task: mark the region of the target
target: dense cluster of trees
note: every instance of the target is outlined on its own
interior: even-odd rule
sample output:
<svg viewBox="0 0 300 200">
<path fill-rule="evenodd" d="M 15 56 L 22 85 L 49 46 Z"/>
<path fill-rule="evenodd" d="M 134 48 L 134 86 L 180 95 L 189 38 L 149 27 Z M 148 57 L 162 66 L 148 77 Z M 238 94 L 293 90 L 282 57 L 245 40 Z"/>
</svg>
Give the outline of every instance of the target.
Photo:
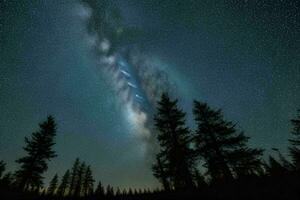
<svg viewBox="0 0 300 200">
<path fill-rule="evenodd" d="M 118 188 L 114 189 L 110 184 L 105 189 L 100 180 L 95 190 L 94 185 L 95 181 L 92 174 L 91 166 L 82 161 L 78 158 L 75 160 L 71 169 L 67 169 L 61 178 L 56 173 L 51 180 L 48 187 L 43 187 L 43 174 L 48 168 L 48 161 L 57 156 L 54 150 L 56 131 L 56 124 L 54 119 L 52 116 L 48 116 L 47 120 L 39 124 L 39 130 L 31 134 L 31 138 L 25 137 L 25 147 L 23 148 L 27 155 L 15 161 L 20 164 L 20 168 L 13 173 L 11 172 L 4 173 L 6 169 L 6 164 L 2 159 L 0 162 L 0 199 L 4 193 L 10 195 L 13 193 L 20 196 L 13 196 L 19 199 L 23 199 L 26 196 L 30 198 L 38 197 L 51 199 L 55 198 L 59 199 L 66 198 L 81 198 L 88 197 L 103 198 L 131 196 L 141 194 L 149 194 L 151 190 L 141 190 L 131 189 L 122 191 Z"/>
<path fill-rule="evenodd" d="M 96 189 L 91 166 L 77 158 L 71 167 L 60 178 L 57 173 L 52 178 L 48 187 L 43 187 L 43 174 L 48 168 L 48 162 L 57 156 L 54 149 L 56 132 L 56 124 L 54 119 L 51 115 L 43 122 L 39 124 L 39 130 L 33 133 L 30 138 L 26 137 L 24 149 L 27 155 L 15 161 L 21 166 L 14 173 L 10 172 L 5 173 L 6 165 L 4 161 L 0 161 L 0 195 L 13 193 L 19 194 L 20 200 L 25 196 L 49 199 L 71 199 L 78 198 L 99 199 L 103 198 L 136 199 L 165 199 L 175 194 L 184 197 L 191 194 L 198 194 L 198 197 L 213 197 L 217 198 L 216 193 L 226 197 L 226 193 L 247 193 L 249 188 L 259 195 L 264 196 L 264 191 L 270 192 L 275 189 L 285 194 L 285 196 L 300 197 L 299 191 L 300 163 L 300 109 L 296 118 L 291 120 L 292 128 L 289 150 L 291 157 L 291 161 L 287 160 L 277 149 L 272 149 L 278 152 L 278 159 L 270 156 L 268 162 L 262 158 L 263 150 L 249 147 L 247 143 L 249 139 L 244 133 L 236 128 L 236 124 L 225 119 L 220 109 L 213 109 L 205 103 L 194 101 L 193 111 L 195 124 L 195 130 L 191 130 L 186 124 L 186 114 L 178 105 L 178 100 L 172 100 L 167 94 L 163 94 L 157 106 L 157 112 L 154 118 L 155 125 L 157 132 L 157 138 L 160 148 L 152 168 L 153 174 L 162 184 L 163 189 L 151 190 L 138 190 L 134 189 L 122 190 L 110 186 L 104 187 L 99 180 Z"/>
<path fill-rule="evenodd" d="M 167 94 L 163 94 L 160 101 L 158 102 L 157 113 L 154 119 L 157 130 L 157 136 L 160 146 L 160 151 L 156 156 L 156 161 L 152 167 L 154 176 L 159 180 L 166 191 L 172 190 L 175 191 L 201 187 L 221 183 L 225 184 L 247 179 L 267 177 L 283 177 L 281 175 L 285 175 L 285 177 L 291 177 L 295 175 L 299 178 L 300 172 L 300 111 L 295 119 L 290 120 L 293 126 L 292 137 L 290 143 L 289 151 L 292 158 L 292 162 L 286 160 L 277 149 L 272 149 L 278 152 L 279 161 L 269 155 L 269 163 L 262 159 L 263 149 L 252 148 L 247 145 L 249 137 L 245 136 L 244 132 L 238 130 L 234 123 L 225 119 L 220 109 L 213 109 L 206 104 L 198 101 L 194 101 L 193 111 L 196 128 L 193 132 L 187 126 L 185 120 L 186 113 L 178 107 L 178 99 L 172 100 Z"/>
<path fill-rule="evenodd" d="M 203 162 L 203 166 L 207 169 L 207 173 L 212 182 L 226 180 L 248 175 L 259 174 L 263 172 L 263 163 L 261 157 L 264 150 L 247 147 L 247 142 L 249 138 L 245 136 L 243 132 L 239 132 L 236 128 L 236 124 L 225 120 L 222 114 L 221 110 L 214 110 L 205 103 L 194 101 L 194 108 L 193 112 L 197 128 L 193 133 L 186 125 L 185 120 L 185 113 L 177 106 L 177 100 L 171 100 L 167 94 L 163 94 L 161 99 L 158 103 L 158 112 L 155 118 L 155 124 L 158 130 L 158 134 L 157 138 L 161 147 L 160 151 L 156 157 L 157 162 L 153 166 L 154 175 L 159 179 L 166 190 L 175 189 L 175 190 L 189 188 L 196 186 L 199 178 L 203 181 L 204 177 L 200 178 L 200 174 L 198 165 L 199 161 Z"/>
<path fill-rule="evenodd" d="M 94 184 L 94 180 L 95 181 L 93 177 L 92 172 L 90 165 L 86 165 L 85 162 L 81 162 L 78 157 L 74 163 L 72 169 L 66 171 L 62 177 L 61 180 L 60 184 L 58 184 L 58 176 L 56 173 L 50 182 L 49 189 L 48 187 L 47 193 L 48 195 L 55 196 L 88 196 L 93 193 Z"/>
</svg>

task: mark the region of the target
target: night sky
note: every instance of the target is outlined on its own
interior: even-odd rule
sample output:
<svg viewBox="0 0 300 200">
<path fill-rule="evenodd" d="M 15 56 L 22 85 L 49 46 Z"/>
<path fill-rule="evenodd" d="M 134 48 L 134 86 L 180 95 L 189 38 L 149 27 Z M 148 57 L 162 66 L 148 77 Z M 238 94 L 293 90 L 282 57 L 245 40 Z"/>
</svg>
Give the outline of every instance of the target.
<svg viewBox="0 0 300 200">
<path fill-rule="evenodd" d="M 114 90 L 114 77 L 99 66 L 99 57 L 95 56 L 91 47 L 91 35 L 86 29 L 86 16 L 96 12 L 94 8 L 89 8 L 89 12 L 76 1 L 45 0 L 35 1 L 0 0 L 0 158 L 7 162 L 8 170 L 15 170 L 18 166 L 14 161 L 25 153 L 22 149 L 24 137 L 29 135 L 38 128 L 38 124 L 50 113 L 56 118 L 58 126 L 56 150 L 59 156 L 52 161 L 46 174 L 46 181 L 57 172 L 61 176 L 77 157 L 91 165 L 96 179 L 106 184 L 123 187 L 156 187 L 159 183 L 151 176 L 151 160 L 144 148 L 144 140 L 138 135 L 140 131 L 127 122 L 139 123 L 142 115 L 126 110 L 119 93 Z M 272 153 L 271 148 L 278 148 L 286 155 L 290 128 L 289 120 L 296 115 L 296 110 L 300 108 L 300 2 L 293 0 L 251 0 L 205 1 L 187 0 L 183 1 L 167 0 L 162 1 L 118 0 L 110 4 L 114 7 L 120 9 L 124 27 L 136 28 L 140 34 L 132 41 L 132 45 L 138 46 L 146 59 L 155 66 L 153 70 L 166 76 L 173 94 L 178 96 L 181 107 L 188 112 L 188 124 L 193 127 L 191 111 L 193 99 L 204 101 L 215 108 L 222 108 L 226 117 L 238 123 L 239 128 L 252 138 L 249 145 L 266 149 L 265 154 Z M 130 73 L 130 79 L 136 88 L 130 94 L 138 95 L 134 102 L 142 101 L 141 105 L 150 110 L 154 108 L 147 95 L 148 89 L 142 88 L 148 73 L 139 76 L 128 62 L 125 68 L 118 68 L 123 74 Z M 151 79 L 150 84 L 161 86 L 155 81 L 160 79 Z M 146 111 L 146 115 L 151 119 L 151 112 Z"/>
</svg>

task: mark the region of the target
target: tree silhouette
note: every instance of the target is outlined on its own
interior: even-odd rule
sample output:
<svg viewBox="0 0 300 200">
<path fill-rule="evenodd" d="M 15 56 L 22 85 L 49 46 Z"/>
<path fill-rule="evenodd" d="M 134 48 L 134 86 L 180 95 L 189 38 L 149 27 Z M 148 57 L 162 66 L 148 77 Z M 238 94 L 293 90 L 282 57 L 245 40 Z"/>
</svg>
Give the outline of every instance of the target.
<svg viewBox="0 0 300 200">
<path fill-rule="evenodd" d="M 116 195 L 117 196 L 121 196 L 122 193 L 121 192 L 119 186 L 116 190 L 115 196 Z"/>
<path fill-rule="evenodd" d="M 166 164 L 163 164 L 160 157 L 160 153 L 159 155 L 156 155 L 156 164 L 152 166 L 153 175 L 161 182 L 165 190 L 168 191 L 170 190 L 170 186 L 169 177 L 166 171 Z"/>
<path fill-rule="evenodd" d="M 13 184 L 14 178 L 13 174 L 11 172 L 7 172 L 7 173 L 3 175 L 2 179 L 0 181 L 0 185 L 4 187 L 9 187 Z"/>
<path fill-rule="evenodd" d="M 124 188 L 122 192 L 123 197 L 124 196 L 128 196 L 126 195 L 128 194 L 126 189 Z"/>
<path fill-rule="evenodd" d="M 185 114 L 182 110 L 178 108 L 177 104 L 177 100 L 172 101 L 166 93 L 163 93 L 160 101 L 158 102 L 157 113 L 154 118 L 156 128 L 159 132 L 157 138 L 160 144 L 160 151 L 158 155 L 158 160 L 162 163 L 156 163 L 153 167 L 155 176 L 161 176 L 162 174 L 156 173 L 160 171 L 155 169 L 165 168 L 163 170 L 163 176 L 168 175 L 171 182 L 176 190 L 177 189 L 189 188 L 193 186 L 193 183 L 191 169 L 193 168 L 194 162 L 192 151 L 190 147 L 190 133 L 189 129 L 185 126 Z M 166 180 L 166 177 L 160 177 L 160 180 Z"/>
<path fill-rule="evenodd" d="M 106 191 L 106 197 L 108 197 L 109 198 L 114 196 L 114 190 L 112 186 L 108 185 L 107 184 Z"/>
<path fill-rule="evenodd" d="M 56 125 L 53 117 L 49 115 L 45 122 L 39 124 L 40 130 L 37 132 L 32 133 L 30 140 L 25 136 L 25 141 L 26 145 L 23 149 L 25 150 L 27 154 L 25 157 L 21 158 L 16 161 L 17 163 L 21 164 L 21 168 L 16 173 L 18 185 L 21 189 L 25 190 L 29 188 L 33 189 L 37 189 L 43 184 L 42 179 L 43 179 L 42 174 L 46 171 L 48 167 L 47 162 L 56 156 L 55 152 L 53 149 L 54 143 L 54 138 L 56 134 Z"/>
<path fill-rule="evenodd" d="M 69 188 L 70 184 L 70 172 L 68 169 L 63 176 L 60 184 L 58 188 L 57 195 L 60 196 L 65 196 L 68 189 L 71 189 Z"/>
<path fill-rule="evenodd" d="M 83 184 L 84 176 L 86 169 L 86 165 L 84 161 L 83 164 L 82 162 L 78 169 L 78 177 L 76 182 L 74 194 L 76 197 L 80 197 L 82 193 L 83 188 Z"/>
<path fill-rule="evenodd" d="M 291 162 L 285 158 L 282 154 L 279 149 L 275 148 L 272 148 L 273 151 L 277 152 L 280 163 L 283 167 L 289 171 L 294 171 L 296 168 L 296 166 Z"/>
<path fill-rule="evenodd" d="M 128 195 L 130 196 L 133 195 L 133 192 L 131 188 L 129 188 L 127 194 Z"/>
<path fill-rule="evenodd" d="M 205 178 L 200 174 L 199 170 L 195 169 L 194 170 L 194 179 L 196 183 L 197 188 L 202 188 L 200 187 L 206 186 Z"/>
<path fill-rule="evenodd" d="M 208 170 L 208 172 L 213 180 L 229 180 L 233 178 L 233 171 L 237 177 L 238 176 L 251 174 L 261 166 L 260 156 L 262 155 L 262 150 L 258 149 L 251 149 L 245 145 L 249 138 L 244 135 L 243 132 L 237 132 L 235 125 L 231 122 L 224 120 L 221 110 L 213 110 L 205 103 L 201 103 L 197 101 L 194 101 L 194 107 L 193 111 L 197 127 L 196 133 L 194 138 L 198 155 L 205 160 L 205 166 Z"/>
<path fill-rule="evenodd" d="M 70 184 L 69 195 L 74 195 L 76 184 L 76 183 L 78 179 L 78 172 L 80 164 L 80 162 L 79 158 L 76 158 L 75 162 L 74 163 L 72 168 Z"/>
<path fill-rule="evenodd" d="M 87 166 L 84 176 L 83 183 L 83 195 L 86 196 L 91 195 L 93 192 L 94 184 L 94 180 L 92 174 L 92 172 L 90 166 Z"/>
<path fill-rule="evenodd" d="M 97 187 L 95 191 L 95 196 L 99 197 L 100 198 L 104 197 L 105 195 L 104 187 L 102 185 L 101 181 L 99 181 Z"/>
<path fill-rule="evenodd" d="M 47 191 L 47 194 L 51 196 L 54 196 L 56 193 L 58 182 L 58 176 L 56 173 L 50 182 L 49 187 Z"/>
<path fill-rule="evenodd" d="M 6 164 L 2 159 L 0 162 L 0 179 L 2 176 L 4 171 L 5 171 Z"/>
<path fill-rule="evenodd" d="M 237 149 L 234 150 L 227 154 L 228 163 L 229 163 L 232 169 L 237 177 L 242 177 L 250 175 L 257 175 L 262 174 L 264 169 L 262 164 L 261 157 L 263 150 L 259 149 L 254 149 L 246 147 L 246 145 L 243 145 Z"/>
<path fill-rule="evenodd" d="M 288 170 L 284 167 L 281 163 L 271 156 L 269 156 L 269 163 L 266 167 L 267 172 L 270 176 L 277 177 L 279 176 L 280 177 L 287 173 Z"/>
<path fill-rule="evenodd" d="M 292 157 L 293 162 L 295 166 L 299 171 L 300 169 L 300 108 L 298 111 L 298 114 L 296 118 L 291 120 L 292 126 L 293 126 L 292 135 L 293 137 L 289 141 L 291 145 L 291 147 L 289 147 L 289 150 Z"/>
</svg>

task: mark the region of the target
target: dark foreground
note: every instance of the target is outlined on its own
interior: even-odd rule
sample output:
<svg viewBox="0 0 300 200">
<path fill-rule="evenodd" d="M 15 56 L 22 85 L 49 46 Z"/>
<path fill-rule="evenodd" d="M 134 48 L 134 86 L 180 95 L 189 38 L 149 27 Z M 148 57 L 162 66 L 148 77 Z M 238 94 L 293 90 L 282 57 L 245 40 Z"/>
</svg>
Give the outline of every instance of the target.
<svg viewBox="0 0 300 200">
<path fill-rule="evenodd" d="M 300 199 L 300 177 L 299 173 L 290 173 L 292 174 L 279 175 L 275 177 L 247 177 L 243 179 L 236 180 L 229 182 L 225 182 L 208 186 L 204 186 L 200 188 L 180 191 L 152 191 L 121 193 L 116 193 L 100 195 L 95 194 L 84 197 L 64 197 L 45 195 L 43 193 L 31 192 L 20 192 L 15 189 L 5 187 L 1 187 L 1 194 L 0 199 L 4 200 L 25 199 L 31 200 L 40 199 L 54 199 L 64 199 L 68 200 L 75 199 L 89 200 L 106 199 L 117 199 L 139 200 L 156 199 L 160 200 L 171 199 L 240 199 L 292 199 Z"/>
</svg>

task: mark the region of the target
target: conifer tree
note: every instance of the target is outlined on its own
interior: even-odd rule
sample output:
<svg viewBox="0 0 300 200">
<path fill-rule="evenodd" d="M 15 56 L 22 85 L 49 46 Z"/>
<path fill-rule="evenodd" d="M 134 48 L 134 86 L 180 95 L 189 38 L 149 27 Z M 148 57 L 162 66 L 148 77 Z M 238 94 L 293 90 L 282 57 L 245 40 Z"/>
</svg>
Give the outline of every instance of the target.
<svg viewBox="0 0 300 200">
<path fill-rule="evenodd" d="M 287 170 L 281 163 L 271 156 L 269 156 L 269 163 L 266 167 L 266 168 L 268 175 L 278 177 L 282 176 L 288 172 L 288 168 Z"/>
<path fill-rule="evenodd" d="M 129 196 L 133 195 L 133 192 L 131 188 L 129 188 L 127 194 L 127 195 L 131 195 Z"/>
<path fill-rule="evenodd" d="M 233 150 L 227 152 L 226 155 L 228 163 L 234 173 L 236 177 L 242 177 L 252 175 L 258 175 L 263 173 L 263 166 L 261 158 L 263 151 L 264 150 L 252 148 L 247 147 L 246 144 L 241 144 L 243 145 L 239 146 Z M 248 140 L 247 136 L 245 140 Z"/>
<path fill-rule="evenodd" d="M 107 184 L 106 191 L 106 197 L 109 197 L 107 198 L 112 197 L 114 196 L 114 190 L 112 186 L 108 185 Z"/>
<path fill-rule="evenodd" d="M 93 192 L 94 184 L 94 180 L 92 174 L 92 172 L 90 166 L 87 166 L 84 176 L 83 183 L 83 195 L 86 196 L 91 195 Z"/>
<path fill-rule="evenodd" d="M 296 118 L 291 120 L 291 123 L 293 127 L 292 132 L 292 137 L 289 141 L 291 145 L 289 148 L 290 154 L 292 157 L 293 162 L 297 170 L 300 170 L 300 108 L 298 111 L 298 114 Z"/>
<path fill-rule="evenodd" d="M 25 150 L 27 154 L 25 157 L 21 158 L 16 161 L 17 163 L 21 164 L 21 168 L 16 172 L 17 181 L 20 188 L 24 190 L 31 188 L 31 189 L 40 187 L 43 184 L 42 179 L 43 179 L 42 174 L 46 171 L 48 167 L 47 162 L 56 156 L 55 152 L 53 149 L 54 143 L 54 138 L 56 134 L 56 125 L 53 117 L 49 115 L 45 122 L 39 124 L 40 130 L 37 132 L 32 133 L 31 139 L 25 137 L 25 141 L 26 145 L 23 149 Z"/>
<path fill-rule="evenodd" d="M 290 161 L 285 158 L 280 151 L 280 150 L 276 148 L 272 148 L 273 151 L 277 152 L 279 160 L 282 166 L 289 171 L 293 171 L 297 169 L 295 168 L 296 166 Z"/>
<path fill-rule="evenodd" d="M 103 188 L 101 181 L 99 181 L 97 187 L 95 191 L 95 194 L 97 197 L 101 197 L 100 198 L 105 196 L 104 186 Z"/>
<path fill-rule="evenodd" d="M 185 123 L 185 114 L 182 110 L 178 108 L 177 103 L 177 99 L 172 101 L 169 97 L 165 92 L 162 96 L 160 101 L 158 102 L 157 113 L 154 118 L 155 124 L 158 131 L 158 135 L 157 138 L 159 142 L 160 146 L 160 151 L 158 155 L 160 159 L 161 165 L 158 163 L 154 164 L 153 169 L 159 169 L 163 166 L 164 175 L 168 175 L 170 181 L 175 189 L 180 189 L 193 187 L 192 174 L 192 169 L 194 164 L 194 160 L 193 153 L 191 148 L 190 139 L 191 139 L 190 132 Z M 157 177 L 163 174 L 156 173 L 160 170 L 155 170 L 154 173 Z M 163 179 L 161 176 L 161 180 L 165 179 L 165 176 Z"/>
<path fill-rule="evenodd" d="M 5 170 L 6 163 L 2 160 L 0 162 L 0 179 L 2 177 L 3 173 Z"/>
<path fill-rule="evenodd" d="M 58 182 L 58 176 L 56 173 L 50 182 L 49 187 L 47 191 L 47 194 L 51 196 L 54 196 L 56 193 Z"/>
<path fill-rule="evenodd" d="M 123 197 L 124 196 L 127 196 L 127 190 L 124 188 L 122 192 Z"/>
<path fill-rule="evenodd" d="M 74 194 L 76 197 L 80 197 L 82 195 L 83 185 L 84 176 L 86 169 L 86 165 L 84 161 L 83 164 L 82 162 L 78 170 L 78 180 L 77 178 L 75 189 Z"/>
<path fill-rule="evenodd" d="M 200 188 L 206 185 L 206 183 L 204 177 L 200 174 L 199 170 L 195 169 L 194 172 L 194 177 L 197 188 Z"/>
<path fill-rule="evenodd" d="M 69 188 L 70 184 L 70 172 L 68 169 L 63 176 L 60 184 L 58 188 L 57 195 L 60 196 L 65 196 L 67 192 L 68 189 L 71 189 Z"/>
<path fill-rule="evenodd" d="M 72 171 L 71 173 L 70 182 L 69 195 L 72 195 L 70 196 L 74 195 L 76 185 L 78 178 L 78 171 L 80 166 L 80 162 L 79 158 L 76 158 L 76 159 L 74 163 L 71 171 Z"/>
<path fill-rule="evenodd" d="M 143 194 L 143 192 L 141 188 L 138 189 L 138 194 Z"/>
<path fill-rule="evenodd" d="M 164 190 L 168 191 L 170 190 L 170 186 L 169 177 L 166 171 L 166 164 L 163 164 L 161 157 L 160 159 L 161 154 L 157 154 L 159 155 L 156 155 L 156 165 L 155 163 L 152 167 L 153 175 L 162 183 Z"/>
<path fill-rule="evenodd" d="M 5 173 L 0 181 L 0 186 L 7 187 L 9 187 L 13 184 L 14 178 L 13 174 L 10 172 L 6 172 L 8 173 Z"/>
<path fill-rule="evenodd" d="M 260 157 L 262 154 L 262 150 L 249 148 L 246 144 L 249 138 L 245 136 L 243 132 L 238 132 L 232 122 L 224 120 L 221 110 L 213 110 L 205 103 L 201 103 L 197 101 L 194 101 L 194 110 L 193 110 L 197 127 L 196 133 L 194 138 L 196 146 L 196 150 L 199 156 L 204 159 L 207 170 L 213 180 L 226 180 L 231 179 L 235 176 L 242 176 L 254 173 L 261 165 Z"/>
<path fill-rule="evenodd" d="M 116 195 L 115 193 L 116 196 L 121 196 L 121 192 L 119 186 L 116 191 Z"/>
</svg>

